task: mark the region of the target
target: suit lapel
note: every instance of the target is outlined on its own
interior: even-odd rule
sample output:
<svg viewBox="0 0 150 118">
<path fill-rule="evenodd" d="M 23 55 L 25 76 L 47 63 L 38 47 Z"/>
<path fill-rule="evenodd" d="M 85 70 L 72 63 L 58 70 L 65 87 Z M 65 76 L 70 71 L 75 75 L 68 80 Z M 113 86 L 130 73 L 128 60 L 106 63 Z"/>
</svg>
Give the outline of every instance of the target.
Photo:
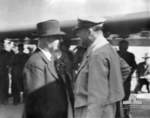
<svg viewBox="0 0 150 118">
<path fill-rule="evenodd" d="M 55 79 L 59 77 L 58 76 L 54 65 L 54 60 L 50 61 L 48 60 L 44 54 L 40 51 L 39 52 L 39 53 L 43 60 L 46 64 L 49 71 L 54 78 L 55 76 Z"/>
</svg>

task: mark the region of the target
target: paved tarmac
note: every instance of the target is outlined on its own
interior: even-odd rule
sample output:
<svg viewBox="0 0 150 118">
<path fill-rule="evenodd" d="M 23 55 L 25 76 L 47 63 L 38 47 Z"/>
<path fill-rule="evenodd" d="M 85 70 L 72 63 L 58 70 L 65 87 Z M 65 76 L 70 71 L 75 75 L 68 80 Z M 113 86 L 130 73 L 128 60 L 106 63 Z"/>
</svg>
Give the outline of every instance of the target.
<svg viewBox="0 0 150 118">
<path fill-rule="evenodd" d="M 23 108 L 23 104 L 15 105 L 10 104 L 8 105 L 0 105 L 0 118 L 21 118 L 22 116 Z"/>
<path fill-rule="evenodd" d="M 136 101 L 138 101 L 136 105 L 136 103 L 131 103 L 130 106 L 131 118 L 150 118 L 150 94 L 144 93 L 140 93 L 142 94 L 134 94 L 136 97 Z"/>
<path fill-rule="evenodd" d="M 150 94 L 145 93 L 141 93 L 139 94 L 134 94 L 136 97 L 136 99 L 142 101 L 142 104 L 131 104 L 131 118 L 150 118 Z M 20 118 L 22 117 L 23 109 L 23 104 L 15 105 L 14 106 L 10 100 L 10 103 L 7 105 L 0 105 L 0 118 Z"/>
</svg>

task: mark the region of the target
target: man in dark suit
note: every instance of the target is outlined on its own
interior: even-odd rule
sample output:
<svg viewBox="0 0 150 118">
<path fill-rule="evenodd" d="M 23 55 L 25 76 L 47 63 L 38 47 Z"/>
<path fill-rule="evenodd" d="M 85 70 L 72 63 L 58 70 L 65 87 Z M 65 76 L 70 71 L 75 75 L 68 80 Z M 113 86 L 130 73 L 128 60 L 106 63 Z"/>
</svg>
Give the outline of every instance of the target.
<svg viewBox="0 0 150 118">
<path fill-rule="evenodd" d="M 55 63 L 54 63 L 56 59 L 55 54 L 58 50 L 59 39 L 61 39 L 61 36 L 65 34 L 60 29 L 59 22 L 55 20 L 50 20 L 48 21 L 42 22 L 37 24 L 38 36 L 40 37 L 39 42 L 39 47 L 37 51 L 31 56 L 26 64 L 24 69 L 25 81 L 25 87 L 27 95 L 25 102 L 25 107 L 24 114 L 25 118 L 71 118 L 73 117 L 72 110 L 72 103 L 70 95 L 71 91 L 67 89 L 70 88 L 68 84 L 69 82 L 63 76 L 62 78 L 60 73 L 59 75 L 56 67 L 55 69 Z"/>
<path fill-rule="evenodd" d="M 124 59 L 131 68 L 131 71 L 129 75 L 125 81 L 124 82 L 124 86 L 125 96 L 123 100 L 127 100 L 129 99 L 131 86 L 132 75 L 136 68 L 137 67 L 134 54 L 128 51 L 129 43 L 127 40 L 121 40 L 119 43 L 119 49 L 118 53 L 120 57 Z M 125 109 L 124 112 L 126 118 L 129 118 L 129 111 L 130 111 L 129 109 Z"/>
<path fill-rule="evenodd" d="M 131 77 L 137 66 L 136 63 L 134 54 L 128 51 L 129 43 L 127 40 L 121 40 L 119 43 L 119 48 L 118 53 L 120 56 L 121 57 L 124 59 L 131 68 L 131 72 L 129 76 L 125 82 L 124 81 L 125 96 L 124 100 L 128 100 L 129 96 L 130 96 L 131 82 L 132 77 Z"/>
</svg>

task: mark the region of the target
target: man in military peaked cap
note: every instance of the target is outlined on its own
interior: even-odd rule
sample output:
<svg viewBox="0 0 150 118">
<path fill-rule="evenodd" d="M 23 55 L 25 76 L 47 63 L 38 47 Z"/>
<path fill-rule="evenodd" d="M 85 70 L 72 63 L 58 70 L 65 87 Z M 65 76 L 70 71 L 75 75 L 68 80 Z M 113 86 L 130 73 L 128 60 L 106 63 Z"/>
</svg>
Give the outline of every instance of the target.
<svg viewBox="0 0 150 118">
<path fill-rule="evenodd" d="M 75 118 L 115 118 L 115 116 L 116 110 L 115 112 L 116 102 L 117 102 L 123 99 L 124 95 L 124 92 L 122 82 L 123 84 L 122 77 L 120 67 L 120 59 L 116 51 L 112 47 L 104 36 L 103 30 L 103 26 L 100 24 L 88 25 L 83 25 L 84 24 L 89 24 L 85 20 L 82 24 L 83 27 L 81 31 L 77 31 L 77 36 L 83 36 L 82 40 L 88 41 L 92 42 L 88 45 L 85 53 L 77 73 L 74 94 L 75 92 Z M 79 21 L 79 26 L 81 26 L 80 23 Z M 92 24 L 94 23 L 89 23 Z M 86 36 L 87 38 L 84 37 Z"/>
<path fill-rule="evenodd" d="M 103 22 L 93 22 L 88 20 L 78 19 L 78 21 L 76 22 L 78 22 L 77 26 L 75 26 L 73 30 L 75 34 L 79 31 L 85 29 L 89 29 L 89 28 L 102 23 Z"/>
<path fill-rule="evenodd" d="M 25 81 L 25 85 L 27 95 L 25 103 L 25 109 L 24 114 L 25 118 L 72 118 L 72 107 L 70 99 L 70 90 L 68 90 L 69 86 L 66 82 L 68 81 L 63 79 L 65 79 L 66 78 L 61 78 L 58 74 L 56 70 L 54 62 L 55 62 L 55 52 L 57 52 L 58 48 L 59 41 L 61 38 L 65 33 L 60 30 L 60 26 L 58 21 L 54 20 L 47 20 L 49 21 L 42 22 L 37 24 L 37 36 L 39 36 L 40 37 L 39 42 L 39 47 L 37 51 L 31 56 L 26 64 L 24 69 Z"/>
<path fill-rule="evenodd" d="M 87 21 L 89 20 L 78 19 L 78 23 L 77 26 L 74 27 L 73 31 L 75 35 L 75 36 L 79 37 L 81 42 L 80 45 L 78 45 L 75 49 L 75 53 L 76 51 L 74 58 L 74 70 L 77 70 L 82 60 L 83 56 L 86 51 L 88 47 L 91 43 L 91 42 L 92 41 L 88 40 L 90 33 L 89 28 L 96 25 L 101 24 L 101 22 L 95 23 L 97 22 Z"/>
</svg>

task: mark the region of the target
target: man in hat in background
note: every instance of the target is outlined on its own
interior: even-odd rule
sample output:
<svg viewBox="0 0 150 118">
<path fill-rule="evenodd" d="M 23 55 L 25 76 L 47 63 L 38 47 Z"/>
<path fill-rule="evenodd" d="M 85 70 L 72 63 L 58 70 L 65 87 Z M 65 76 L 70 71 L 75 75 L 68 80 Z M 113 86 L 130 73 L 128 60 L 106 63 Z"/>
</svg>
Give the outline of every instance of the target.
<svg viewBox="0 0 150 118">
<path fill-rule="evenodd" d="M 90 40 L 91 43 L 88 48 L 86 54 L 85 52 L 84 57 L 79 68 L 76 80 L 75 89 L 75 118 L 115 118 L 115 116 L 116 110 L 115 112 L 116 102 L 117 102 L 122 100 L 124 96 L 123 85 L 122 77 L 120 67 L 120 59 L 117 53 L 112 47 L 104 36 L 103 33 L 103 29 L 102 24 L 98 24 L 100 25 L 91 26 L 86 29 L 88 35 L 86 40 Z M 84 35 L 83 31 L 77 34 L 81 33 L 83 35 Z M 82 23 L 86 23 L 88 21 L 84 22 Z"/>
<path fill-rule="evenodd" d="M 54 62 L 58 58 L 54 56 L 56 56 L 56 52 L 58 51 L 58 47 L 59 41 L 61 38 L 65 33 L 60 30 L 59 22 L 55 20 L 47 20 L 49 21 L 42 22 L 37 24 L 38 36 L 40 37 L 38 50 L 30 57 L 26 64 L 24 69 L 25 83 L 25 87 L 27 95 L 25 102 L 25 106 L 24 115 L 25 118 L 72 118 L 72 106 L 69 104 L 73 103 L 70 100 L 70 90 L 68 90 L 69 86 L 67 80 L 63 80 L 66 78 L 61 78 L 61 76 L 57 73 Z"/>
<path fill-rule="evenodd" d="M 150 91 L 149 87 L 150 77 L 150 53 L 149 52 L 144 54 L 146 55 L 142 58 L 144 58 L 144 61 L 138 64 L 137 67 L 136 73 L 137 75 L 138 82 L 134 92 L 137 93 L 142 90 L 143 85 L 146 85 L 147 90 L 148 94 Z"/>
</svg>

